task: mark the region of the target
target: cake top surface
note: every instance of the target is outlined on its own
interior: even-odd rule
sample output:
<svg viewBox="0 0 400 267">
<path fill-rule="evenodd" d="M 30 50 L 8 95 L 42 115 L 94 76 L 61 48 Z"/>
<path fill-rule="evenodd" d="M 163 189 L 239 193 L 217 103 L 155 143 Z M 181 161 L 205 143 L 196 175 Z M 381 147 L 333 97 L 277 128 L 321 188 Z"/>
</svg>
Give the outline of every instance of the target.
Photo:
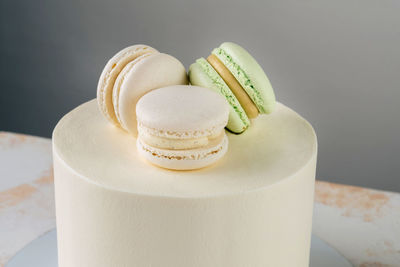
<svg viewBox="0 0 400 267">
<path fill-rule="evenodd" d="M 217 197 L 244 193 L 255 190 L 265 189 L 272 185 L 291 178 L 291 176 L 316 159 L 317 149 L 317 141 L 314 131 L 309 123 L 292 110 L 278 102 L 275 112 L 269 115 L 262 115 L 255 119 L 252 126 L 245 133 L 238 135 L 228 133 L 229 143 L 229 149 L 227 154 L 223 159 L 208 167 L 193 171 L 173 171 L 152 166 L 139 157 L 136 147 L 136 139 L 131 135 L 107 122 L 98 109 L 96 101 L 92 100 L 78 107 L 63 117 L 57 125 L 53 133 L 53 149 L 54 157 L 58 157 L 65 164 L 74 170 L 81 178 L 109 189 L 135 194 L 157 197 L 196 198 L 213 196 Z"/>
</svg>

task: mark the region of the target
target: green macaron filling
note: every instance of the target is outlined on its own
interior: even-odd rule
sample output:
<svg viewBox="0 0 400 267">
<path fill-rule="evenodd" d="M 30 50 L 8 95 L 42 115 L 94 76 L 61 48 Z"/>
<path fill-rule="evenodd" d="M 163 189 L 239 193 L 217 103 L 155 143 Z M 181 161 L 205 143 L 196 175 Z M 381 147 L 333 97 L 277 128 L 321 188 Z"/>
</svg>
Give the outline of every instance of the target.
<svg viewBox="0 0 400 267">
<path fill-rule="evenodd" d="M 203 58 L 200 58 L 196 60 L 196 62 L 201 68 L 204 72 L 211 80 L 214 85 L 220 90 L 219 93 L 223 95 L 227 100 L 229 104 L 234 110 L 239 117 L 241 121 L 242 121 L 246 128 L 250 125 L 250 122 L 244 110 L 237 99 L 223 80 L 215 70 L 207 61 L 207 60 Z"/>
<path fill-rule="evenodd" d="M 224 49 L 220 48 L 216 48 L 211 52 L 218 57 L 222 62 L 231 72 L 246 92 L 252 100 L 257 107 L 260 113 L 267 113 L 264 107 L 264 102 L 262 97 L 258 91 L 253 84 L 251 80 L 244 70 L 238 64 L 234 62 L 232 58 Z"/>
</svg>

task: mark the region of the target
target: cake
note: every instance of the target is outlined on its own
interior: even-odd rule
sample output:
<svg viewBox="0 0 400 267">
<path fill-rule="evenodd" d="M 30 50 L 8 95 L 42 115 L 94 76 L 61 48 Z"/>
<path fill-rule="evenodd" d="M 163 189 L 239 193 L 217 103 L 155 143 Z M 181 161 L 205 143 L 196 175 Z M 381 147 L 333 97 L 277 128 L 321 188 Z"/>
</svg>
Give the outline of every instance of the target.
<svg viewBox="0 0 400 267">
<path fill-rule="evenodd" d="M 152 166 L 139 157 L 136 147 L 136 138 L 108 122 L 100 112 L 95 99 L 78 107 L 63 117 L 57 125 L 53 133 L 53 141 L 57 227 L 59 267 L 160 267 L 204 267 L 208 266 L 253 267 L 307 267 L 309 261 L 314 185 L 317 154 L 317 142 L 315 133 L 309 123 L 295 112 L 281 103 L 277 103 L 275 111 L 270 114 L 257 117 L 242 135 L 228 133 L 229 146 L 227 154 L 217 163 L 205 168 L 191 171 L 174 171 Z"/>
<path fill-rule="evenodd" d="M 242 46 L 227 41 L 213 50 L 207 59 L 201 58 L 191 65 L 187 74 L 183 64 L 176 58 L 145 45 L 134 45 L 121 50 L 109 60 L 100 76 L 96 99 L 83 104 L 67 114 L 59 122 L 53 132 L 53 152 L 59 267 L 269 267 L 306 267 L 309 263 L 313 200 L 317 152 L 316 136 L 310 124 L 293 110 L 275 101 L 275 95 L 268 78 L 259 64 Z"/>
</svg>

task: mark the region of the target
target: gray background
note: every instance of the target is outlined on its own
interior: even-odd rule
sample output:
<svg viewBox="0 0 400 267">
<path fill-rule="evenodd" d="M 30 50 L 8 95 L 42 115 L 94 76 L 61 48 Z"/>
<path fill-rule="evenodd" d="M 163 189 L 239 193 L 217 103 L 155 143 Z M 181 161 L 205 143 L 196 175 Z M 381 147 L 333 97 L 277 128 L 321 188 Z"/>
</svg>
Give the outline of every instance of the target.
<svg viewBox="0 0 400 267">
<path fill-rule="evenodd" d="M 400 116 L 400 81 L 400 0 L 334 0 L 214 1 L 160 1 L 150 0 L 141 2 L 120 0 L 114 1 L 56 1 L 52 0 L 36 1 L 0 0 L 1 37 L 0 48 L 1 63 L 0 129 L 50 137 L 52 129 L 61 116 L 79 104 L 95 97 L 97 80 L 107 59 L 120 49 L 131 44 L 144 43 L 177 57 L 188 67 L 198 57 L 207 56 L 212 49 L 224 41 L 234 41 L 248 49 L 265 69 L 275 89 L 278 100 L 295 109 L 313 124 L 319 138 L 319 158 L 317 174 L 318 179 L 396 191 L 400 191 Z"/>
</svg>

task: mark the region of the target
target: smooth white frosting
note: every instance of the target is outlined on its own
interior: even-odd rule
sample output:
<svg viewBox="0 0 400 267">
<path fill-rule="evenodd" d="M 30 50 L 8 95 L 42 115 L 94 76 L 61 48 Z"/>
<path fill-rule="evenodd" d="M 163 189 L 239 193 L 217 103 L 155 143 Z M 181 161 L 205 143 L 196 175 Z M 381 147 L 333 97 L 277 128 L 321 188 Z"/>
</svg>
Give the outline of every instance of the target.
<svg viewBox="0 0 400 267">
<path fill-rule="evenodd" d="M 159 169 L 149 165 L 139 157 L 136 148 L 136 139 L 131 135 L 107 122 L 98 111 L 94 100 L 75 109 L 61 120 L 55 129 L 53 137 L 55 151 L 65 163 L 85 179 L 108 188 L 120 191 L 148 195 L 183 197 L 193 197 L 216 196 L 227 194 L 234 194 L 263 188 L 288 178 L 302 168 L 315 156 L 317 149 L 316 137 L 311 125 L 290 109 L 281 104 L 277 104 L 277 110 L 270 115 L 262 115 L 253 121 L 252 126 L 245 133 L 238 135 L 227 133 L 230 145 L 227 154 L 218 164 L 199 170 L 187 172 L 178 172 Z"/>
<path fill-rule="evenodd" d="M 245 133 L 238 135 L 228 133 L 229 149 L 225 157 L 212 166 L 193 171 L 171 171 L 152 166 L 140 158 L 136 149 L 136 139 L 122 130 L 112 125 L 100 114 L 95 101 L 90 101 L 77 108 L 65 116 L 56 127 L 53 134 L 53 141 L 59 261 L 59 267 L 160 266 L 165 267 L 206 266 L 235 267 L 295 266 L 304 267 L 308 266 L 317 146 L 316 137 L 312 127 L 294 111 L 279 103 L 273 114 L 259 116 Z"/>
</svg>

